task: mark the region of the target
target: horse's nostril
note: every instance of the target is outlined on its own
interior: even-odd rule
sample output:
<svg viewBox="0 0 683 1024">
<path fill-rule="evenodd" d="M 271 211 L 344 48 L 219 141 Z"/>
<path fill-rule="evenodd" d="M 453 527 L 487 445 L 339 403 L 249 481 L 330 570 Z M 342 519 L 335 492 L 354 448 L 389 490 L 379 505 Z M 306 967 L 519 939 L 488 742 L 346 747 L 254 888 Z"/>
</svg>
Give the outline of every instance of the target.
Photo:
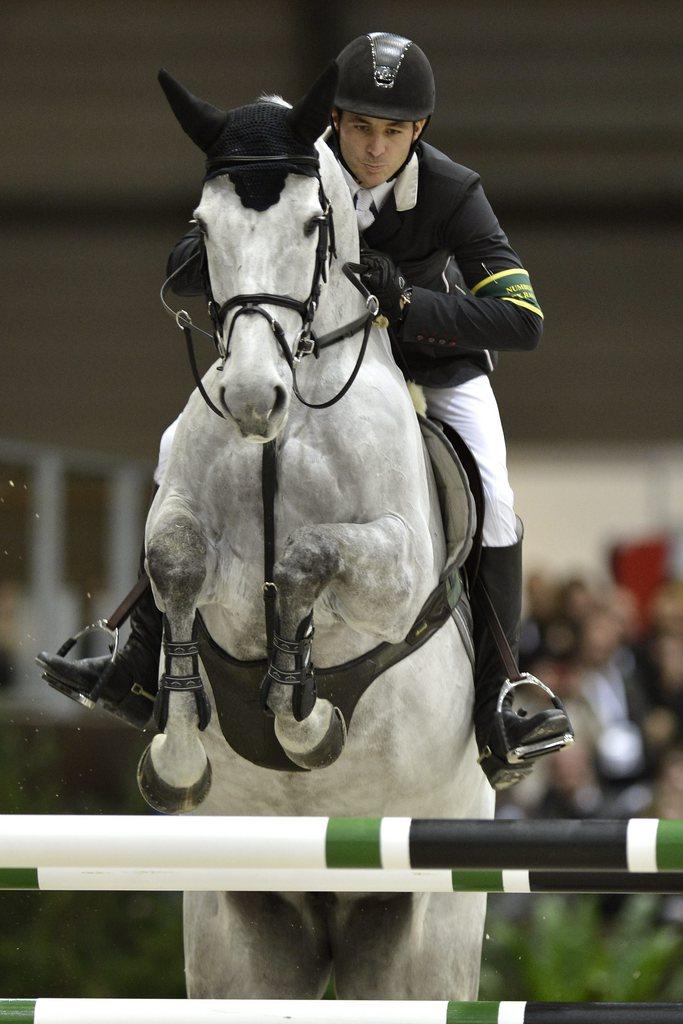
<svg viewBox="0 0 683 1024">
<path fill-rule="evenodd" d="M 225 410 L 230 414 L 230 410 L 227 403 L 226 398 L 226 391 L 225 386 L 221 386 L 219 390 L 219 399 L 220 403 Z"/>
<path fill-rule="evenodd" d="M 287 393 L 285 388 L 280 385 L 274 387 L 275 395 L 275 401 L 269 415 L 269 420 L 277 416 L 282 412 L 286 405 L 287 401 Z"/>
</svg>

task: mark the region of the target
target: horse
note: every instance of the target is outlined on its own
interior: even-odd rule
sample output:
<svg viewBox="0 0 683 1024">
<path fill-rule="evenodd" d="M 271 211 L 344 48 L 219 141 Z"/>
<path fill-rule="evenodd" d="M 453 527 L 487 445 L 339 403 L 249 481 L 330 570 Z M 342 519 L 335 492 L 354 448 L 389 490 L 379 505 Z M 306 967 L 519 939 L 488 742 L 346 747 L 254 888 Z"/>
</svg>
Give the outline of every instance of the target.
<svg viewBox="0 0 683 1024">
<path fill-rule="evenodd" d="M 435 478 L 407 386 L 395 362 L 386 330 L 372 322 L 378 309 L 348 270 L 359 260 L 359 236 L 351 198 L 335 155 L 321 137 L 329 121 L 337 73 L 333 64 L 294 107 L 271 97 L 227 113 L 195 97 L 165 71 L 160 80 L 180 125 L 208 156 L 207 173 L 194 219 L 201 226 L 219 356 L 180 415 L 146 527 L 146 567 L 166 628 L 156 718 L 161 729 L 144 752 L 138 777 L 145 799 L 162 811 L 219 815 L 492 817 L 494 796 L 478 766 L 472 721 L 473 692 L 471 654 L 451 614 L 429 638 L 379 675 L 359 698 L 351 721 L 313 685 L 315 677 L 344 662 L 350 683 L 368 653 L 402 643 L 438 583 L 448 554 Z M 321 998 L 332 971 L 339 998 L 476 999 L 486 900 L 485 894 L 192 893 L 183 897 L 187 994 L 193 998 Z M 289 770 L 276 770 L 228 744 L 217 715 L 221 679 L 209 678 L 196 638 L 200 622 L 206 652 L 251 667 L 268 662 L 266 679 L 249 697 Z M 270 451 L 277 476 L 265 472 Z"/>
</svg>

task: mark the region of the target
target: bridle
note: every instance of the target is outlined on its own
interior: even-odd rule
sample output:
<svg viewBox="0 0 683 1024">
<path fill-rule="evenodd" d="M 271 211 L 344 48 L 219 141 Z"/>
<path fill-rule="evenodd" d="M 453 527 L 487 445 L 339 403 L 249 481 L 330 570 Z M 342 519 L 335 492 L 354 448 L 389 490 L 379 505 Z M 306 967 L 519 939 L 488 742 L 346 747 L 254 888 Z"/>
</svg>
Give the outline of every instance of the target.
<svg viewBox="0 0 683 1024">
<path fill-rule="evenodd" d="M 318 156 L 284 154 L 273 156 L 240 155 L 221 159 L 208 167 L 212 176 L 235 165 L 270 163 L 283 163 L 314 167 L 318 184 L 321 213 L 312 220 L 319 230 L 311 285 L 308 297 L 302 301 L 286 295 L 259 293 L 235 295 L 220 305 L 215 301 L 208 271 L 203 235 L 200 250 L 178 267 L 164 282 L 160 296 L 163 306 L 173 317 L 185 336 L 189 361 L 197 387 L 209 408 L 220 417 L 225 418 L 206 392 L 197 367 L 192 334 L 193 329 L 212 339 L 220 356 L 219 373 L 230 355 L 230 343 L 238 317 L 259 315 L 267 321 L 292 374 L 294 394 L 301 403 L 311 409 L 329 408 L 345 395 L 353 383 L 363 362 L 372 325 L 379 312 L 379 303 L 357 277 L 361 269 L 358 264 L 344 263 L 341 269 L 345 276 L 364 297 L 367 311 L 357 319 L 320 337 L 315 334 L 314 322 L 323 283 L 327 282 L 328 262 L 337 258 L 332 207 L 324 191 Z M 324 348 L 354 335 L 362 329 L 363 337 L 358 357 L 350 376 L 337 394 L 325 402 L 311 403 L 303 397 L 298 386 L 296 367 L 304 357 L 312 354 L 317 359 Z M 205 290 L 208 297 L 208 310 L 213 326 L 212 335 L 196 326 L 186 310 L 173 310 L 166 301 L 165 294 L 174 278 L 196 259 L 201 259 Z M 296 310 L 303 324 L 291 346 L 282 325 L 264 305 L 276 306 Z M 228 333 L 227 341 L 223 342 L 223 330 L 228 313 L 236 308 Z"/>
</svg>

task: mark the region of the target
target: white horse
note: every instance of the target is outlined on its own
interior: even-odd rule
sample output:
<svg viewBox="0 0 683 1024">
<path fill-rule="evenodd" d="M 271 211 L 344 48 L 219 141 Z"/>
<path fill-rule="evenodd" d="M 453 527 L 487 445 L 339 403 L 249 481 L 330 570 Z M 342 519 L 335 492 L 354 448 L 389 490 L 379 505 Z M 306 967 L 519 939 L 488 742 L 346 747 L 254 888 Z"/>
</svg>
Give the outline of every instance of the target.
<svg viewBox="0 0 683 1024">
<path fill-rule="evenodd" d="M 346 662 L 385 642 L 402 641 L 439 579 L 447 553 L 434 480 L 408 390 L 392 358 L 387 332 L 374 326 L 360 371 L 344 398 L 326 408 L 309 409 L 294 396 L 291 368 L 267 316 L 239 314 L 240 302 L 228 307 L 219 338 L 230 354 L 210 369 L 202 384 L 224 418 L 217 416 L 195 390 L 179 420 L 161 485 L 148 516 L 146 535 L 147 564 L 157 603 L 166 615 L 166 640 L 181 643 L 171 651 L 164 731 L 153 739 L 140 767 L 145 796 L 160 808 L 212 814 L 450 817 L 487 818 L 493 814 L 494 795 L 478 767 L 472 724 L 473 685 L 470 660 L 452 617 L 427 642 L 375 680 L 360 700 L 348 732 L 329 701 L 319 697 L 308 715 L 294 714 L 294 687 L 273 681 L 267 696 L 279 743 L 292 763 L 292 772 L 259 767 L 234 751 L 222 734 L 211 686 L 202 668 L 202 682 L 214 715 L 203 732 L 197 726 L 203 695 L 173 678 L 193 675 L 190 639 L 198 610 L 215 644 L 243 662 L 266 657 L 263 599 L 264 529 L 261 468 L 264 443 L 277 440 L 276 569 L 280 637 L 307 636 L 309 612 L 314 611 L 313 663 L 320 668 Z M 185 897 L 186 976 L 189 997 L 319 998 L 333 969 L 340 998 L 476 999 L 486 896 L 478 894 L 336 894 L 188 893 Z M 305 303 L 311 288 L 326 197 L 334 209 L 338 258 L 328 262 L 313 323 L 318 336 L 363 316 L 367 305 L 340 268 L 359 257 L 356 217 L 339 165 L 320 135 L 328 120 L 336 77 L 330 69 L 294 109 L 269 100 L 228 114 L 202 103 L 166 74 L 161 83 L 182 126 L 224 172 L 207 177 L 195 216 L 204 233 L 210 279 L 217 307 L 234 296 L 287 295 Z M 320 404 L 336 394 L 352 374 L 363 331 L 299 362 L 298 385 L 307 401 Z M 273 153 L 272 126 L 241 141 L 240 123 L 281 123 L 291 159 L 276 186 L 278 161 L 250 168 L 251 186 L 230 156 Z M 266 301 L 261 305 L 292 340 L 302 327 L 298 310 Z M 275 187 L 275 202 L 243 200 L 250 186 L 262 192 Z M 302 152 L 318 158 L 319 180 L 311 162 L 295 165 Z M 280 666 L 294 668 L 294 658 L 280 652 Z"/>
</svg>

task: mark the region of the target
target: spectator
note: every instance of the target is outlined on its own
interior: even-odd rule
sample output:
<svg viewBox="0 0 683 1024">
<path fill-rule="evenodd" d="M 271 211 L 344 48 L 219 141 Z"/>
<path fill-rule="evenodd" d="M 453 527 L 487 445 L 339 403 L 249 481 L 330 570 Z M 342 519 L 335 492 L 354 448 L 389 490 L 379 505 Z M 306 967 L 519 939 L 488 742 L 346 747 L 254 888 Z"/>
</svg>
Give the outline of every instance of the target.
<svg viewBox="0 0 683 1024">
<path fill-rule="evenodd" d="M 520 667 L 524 670 L 530 670 L 530 663 L 541 658 L 566 659 L 573 654 L 576 646 L 577 632 L 575 624 L 567 615 L 562 606 L 562 595 L 559 587 L 545 575 L 537 572 L 528 577 L 526 589 L 527 613 L 523 622 L 520 644 Z"/>
</svg>

